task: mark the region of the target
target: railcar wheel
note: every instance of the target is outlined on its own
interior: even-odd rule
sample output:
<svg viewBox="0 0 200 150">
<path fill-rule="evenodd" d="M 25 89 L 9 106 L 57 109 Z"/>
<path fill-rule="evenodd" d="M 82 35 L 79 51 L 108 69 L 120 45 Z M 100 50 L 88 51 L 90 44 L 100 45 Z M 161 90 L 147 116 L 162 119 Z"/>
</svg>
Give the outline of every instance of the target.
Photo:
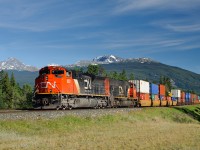
<svg viewBox="0 0 200 150">
<path fill-rule="evenodd" d="M 57 106 L 56 110 L 59 110 L 60 108 L 61 107 Z"/>
</svg>

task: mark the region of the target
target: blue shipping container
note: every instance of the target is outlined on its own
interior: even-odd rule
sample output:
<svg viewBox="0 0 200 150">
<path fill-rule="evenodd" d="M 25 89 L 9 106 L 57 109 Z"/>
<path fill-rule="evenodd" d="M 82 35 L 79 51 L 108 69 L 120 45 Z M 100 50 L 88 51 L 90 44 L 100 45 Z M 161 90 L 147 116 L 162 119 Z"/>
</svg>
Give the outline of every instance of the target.
<svg viewBox="0 0 200 150">
<path fill-rule="evenodd" d="M 155 84 L 151 83 L 150 84 L 150 94 L 158 95 L 159 93 L 159 86 Z"/>
<path fill-rule="evenodd" d="M 190 101 L 190 97 L 191 97 L 190 93 L 185 93 L 185 101 L 188 102 Z"/>
<path fill-rule="evenodd" d="M 172 97 L 172 101 L 177 101 L 179 99 L 176 97 Z"/>
<path fill-rule="evenodd" d="M 162 95 L 159 96 L 160 100 L 164 100 L 164 96 Z"/>
</svg>

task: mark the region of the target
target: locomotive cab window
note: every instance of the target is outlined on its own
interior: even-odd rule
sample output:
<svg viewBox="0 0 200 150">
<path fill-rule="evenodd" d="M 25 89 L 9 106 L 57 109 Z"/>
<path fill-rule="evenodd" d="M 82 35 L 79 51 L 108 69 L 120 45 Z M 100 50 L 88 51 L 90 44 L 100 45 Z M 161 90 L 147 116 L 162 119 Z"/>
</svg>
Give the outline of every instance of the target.
<svg viewBox="0 0 200 150">
<path fill-rule="evenodd" d="M 46 69 L 42 70 L 38 73 L 41 75 L 50 74 L 50 70 Z"/>
<path fill-rule="evenodd" d="M 64 70 L 54 70 L 53 69 L 52 74 L 58 74 L 56 75 L 60 74 L 58 75 L 64 74 Z"/>
<path fill-rule="evenodd" d="M 71 77 L 72 72 L 70 71 L 71 72 L 67 71 L 66 74 L 67 77 Z"/>
</svg>

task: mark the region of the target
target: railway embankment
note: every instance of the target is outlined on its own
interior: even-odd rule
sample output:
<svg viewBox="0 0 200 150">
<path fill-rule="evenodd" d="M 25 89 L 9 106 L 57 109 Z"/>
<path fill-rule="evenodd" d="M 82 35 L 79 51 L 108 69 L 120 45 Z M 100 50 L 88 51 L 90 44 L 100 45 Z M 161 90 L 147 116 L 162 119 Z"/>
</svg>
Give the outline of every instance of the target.
<svg viewBox="0 0 200 150">
<path fill-rule="evenodd" d="M 30 111 L 0 112 L 0 147 L 3 149 L 76 149 L 151 149 L 200 149 L 200 105 L 189 105 L 187 106 L 182 106 L 167 108 L 169 107 L 156 107 L 130 108 L 108 109 L 84 109 L 61 111 L 54 111 L 50 110 L 42 111 Z"/>
</svg>

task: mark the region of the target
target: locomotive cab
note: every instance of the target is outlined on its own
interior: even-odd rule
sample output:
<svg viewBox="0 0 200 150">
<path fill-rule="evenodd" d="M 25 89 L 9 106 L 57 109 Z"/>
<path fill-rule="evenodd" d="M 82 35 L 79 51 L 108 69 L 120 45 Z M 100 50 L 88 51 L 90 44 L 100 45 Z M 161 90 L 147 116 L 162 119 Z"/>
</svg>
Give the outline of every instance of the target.
<svg viewBox="0 0 200 150">
<path fill-rule="evenodd" d="M 35 80 L 35 88 L 34 97 L 33 104 L 34 102 L 34 107 L 41 106 L 48 106 L 51 104 L 59 103 L 58 102 L 58 98 L 60 94 L 61 93 L 65 93 L 66 91 L 66 86 L 63 86 L 63 84 L 66 84 L 67 80 L 71 78 L 71 72 L 65 70 L 65 68 L 56 66 L 50 66 L 40 69 L 39 74 L 39 75 Z"/>
</svg>

